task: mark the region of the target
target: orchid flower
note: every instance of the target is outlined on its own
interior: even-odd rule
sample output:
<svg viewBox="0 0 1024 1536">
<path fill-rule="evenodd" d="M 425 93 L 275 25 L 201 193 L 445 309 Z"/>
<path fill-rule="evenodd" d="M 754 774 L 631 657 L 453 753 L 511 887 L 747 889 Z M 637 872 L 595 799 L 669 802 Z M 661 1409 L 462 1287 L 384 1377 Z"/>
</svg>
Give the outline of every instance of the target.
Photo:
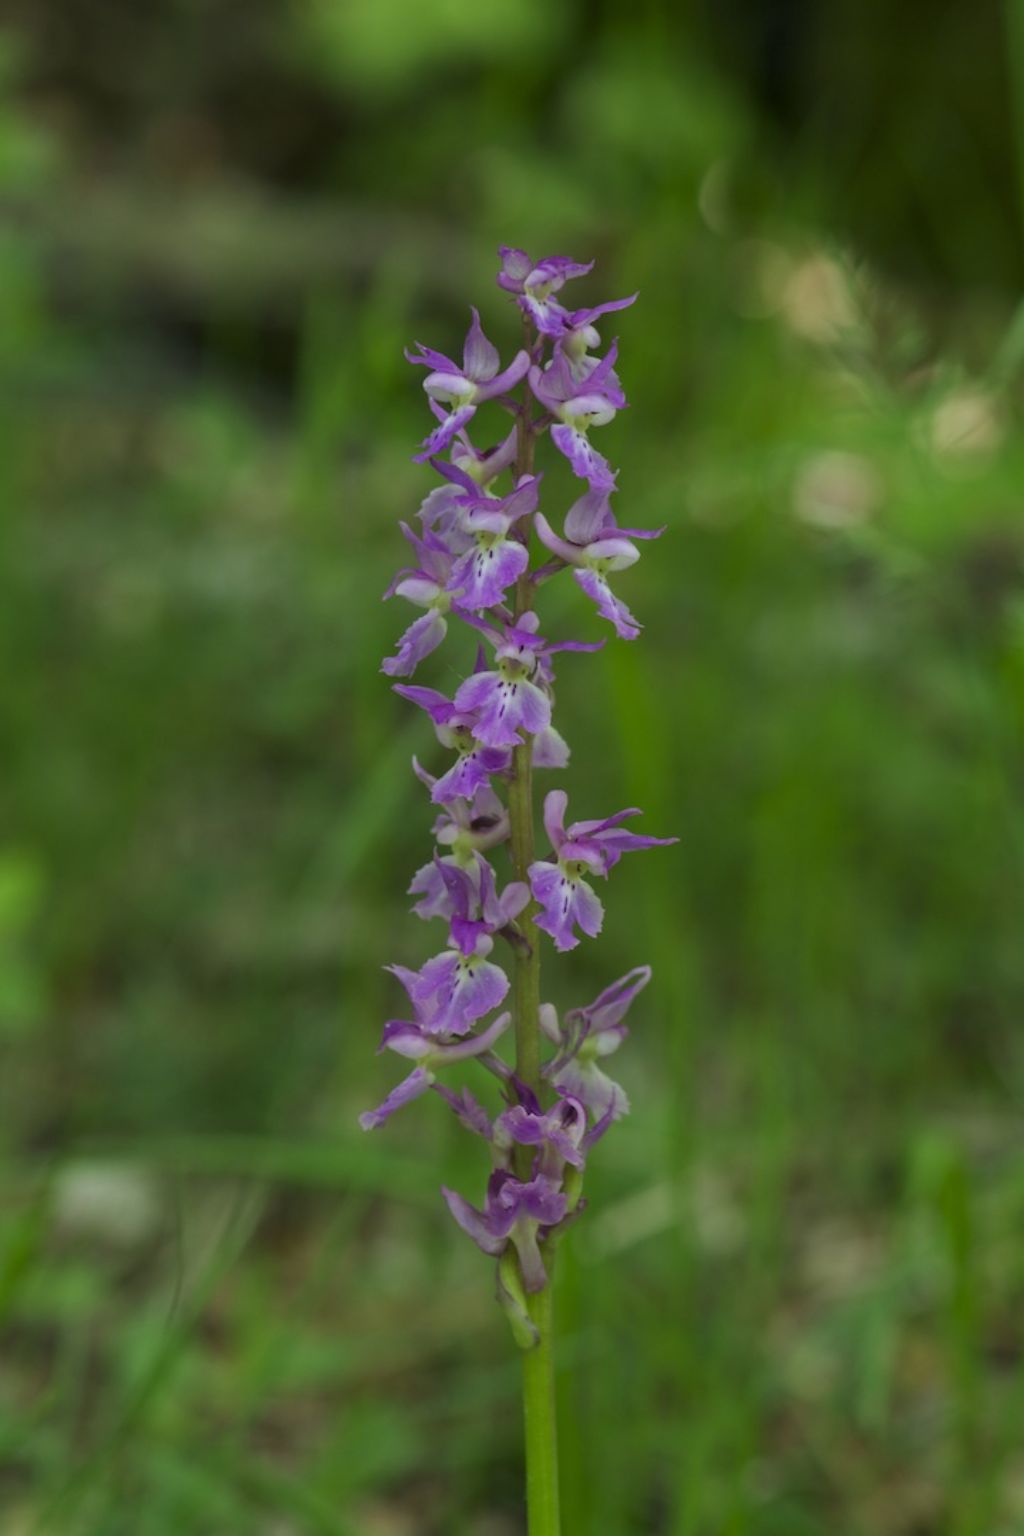
<svg viewBox="0 0 1024 1536">
<path fill-rule="evenodd" d="M 498 251 L 502 258 L 502 267 L 497 280 L 500 287 L 516 296 L 518 304 L 542 336 L 557 338 L 563 334 L 569 313 L 551 295 L 561 290 L 567 280 L 589 274 L 594 262 L 580 263 L 569 258 L 557 256 L 547 257 L 535 264 L 524 251 L 504 246 Z"/>
<path fill-rule="evenodd" d="M 642 628 L 624 602 L 611 591 L 607 575 L 629 568 L 641 555 L 633 540 L 658 538 L 665 530 L 622 529 L 617 526 L 610 507 L 608 488 L 589 488 L 566 513 L 564 537 L 558 537 L 540 512 L 535 519 L 535 527 L 541 542 L 555 555 L 573 568 L 576 582 L 597 607 L 599 613 L 611 623 L 621 639 L 636 639 Z"/>
<path fill-rule="evenodd" d="M 443 451 L 472 418 L 481 403 L 507 393 L 523 378 L 529 366 L 529 355 L 521 350 L 508 368 L 501 372 L 498 351 L 483 333 L 477 309 L 471 308 L 473 319 L 465 340 L 462 368 L 446 355 L 417 343 L 420 356 L 406 351 L 408 362 L 430 368 L 423 386 L 439 424 L 426 438 L 414 459 L 420 463 Z"/>
<path fill-rule="evenodd" d="M 543 821 L 555 855 L 552 861 L 536 861 L 528 867 L 533 895 L 543 909 L 535 924 L 550 935 L 561 952 L 578 946 L 577 926 L 586 936 L 596 937 L 603 924 L 603 905 L 583 876 L 587 874 L 606 877 L 623 852 L 673 844 L 677 838 L 662 839 L 630 833 L 621 827 L 622 821 L 642 813 L 636 808 L 627 809 L 601 821 L 580 821 L 566 828 L 564 822 L 568 798 L 565 791 L 555 790 L 546 794 Z"/>
<path fill-rule="evenodd" d="M 442 540 L 427 530 L 421 539 L 404 522 L 400 528 L 418 555 L 419 565 L 399 571 L 385 593 L 385 599 L 397 594 L 428 611 L 420 618 L 416 619 L 400 638 L 396 655 L 381 662 L 381 671 L 391 676 L 408 676 L 413 674 L 418 664 L 442 643 L 447 633 L 447 615 L 452 601 L 448 586 L 452 564 L 451 554 Z"/>
<path fill-rule="evenodd" d="M 435 803 L 444 804 L 458 798 L 471 798 L 480 789 L 488 784 L 491 775 L 505 771 L 510 766 L 510 756 L 507 750 L 488 748 L 475 733 L 476 719 L 474 712 L 460 711 L 453 702 L 435 690 L 407 685 L 394 685 L 395 692 L 424 709 L 433 721 L 438 740 L 445 746 L 456 750 L 458 754 L 455 764 L 432 786 L 431 797 Z"/>
<path fill-rule="evenodd" d="M 568 460 L 575 475 L 587 480 L 592 489 L 612 490 L 615 484 L 615 477 L 607 461 L 591 444 L 587 435 L 591 427 L 608 423 L 627 403 L 614 370 L 618 342 L 613 342 L 606 356 L 587 371 L 582 379 L 577 378 L 567 354 L 558 353 L 546 367 L 532 366 L 529 372 L 530 387 L 537 400 L 552 414 L 558 424 L 551 426 L 551 440 Z"/>
<path fill-rule="evenodd" d="M 629 1032 L 622 1020 L 637 995 L 651 980 L 650 966 L 638 966 L 606 988 L 590 1006 L 569 1011 L 560 1026 L 556 1009 L 550 1004 L 541 1004 L 540 1019 L 542 1033 L 560 1050 L 547 1067 L 545 1074 L 560 1093 L 573 1096 L 599 1120 L 607 1116 L 616 1120 L 629 1111 L 629 1101 L 625 1091 L 601 1069 L 599 1062 L 619 1049 Z"/>
<path fill-rule="evenodd" d="M 526 544 L 512 533 L 520 519 L 537 512 L 539 480 L 536 476 L 525 476 L 510 495 L 503 499 L 492 499 L 481 495 L 458 505 L 458 526 L 471 542 L 465 553 L 454 563 L 448 582 L 448 591 L 457 595 L 461 606 L 471 612 L 491 608 L 501 603 L 507 591 L 528 568 L 529 558 Z"/>
<path fill-rule="evenodd" d="M 525 1289 L 529 1292 L 541 1291 L 548 1281 L 538 1239 L 564 1218 L 567 1211 L 567 1199 L 554 1180 L 542 1174 L 523 1182 L 505 1170 L 498 1169 L 492 1174 L 488 1184 L 486 1206 L 480 1212 L 458 1194 L 443 1186 L 442 1193 L 454 1218 L 483 1252 L 495 1256 L 502 1254 L 509 1243 L 513 1244 L 519 1257 Z"/>
<path fill-rule="evenodd" d="M 412 1072 L 393 1089 L 375 1110 L 364 1112 L 359 1118 L 363 1129 L 377 1129 L 397 1110 L 421 1095 L 434 1085 L 436 1070 L 488 1053 L 511 1022 L 511 1014 L 503 1013 L 486 1030 L 453 1043 L 441 1044 L 413 1022 L 390 1021 L 385 1027 L 380 1050 L 388 1049 L 417 1062 Z"/>
</svg>

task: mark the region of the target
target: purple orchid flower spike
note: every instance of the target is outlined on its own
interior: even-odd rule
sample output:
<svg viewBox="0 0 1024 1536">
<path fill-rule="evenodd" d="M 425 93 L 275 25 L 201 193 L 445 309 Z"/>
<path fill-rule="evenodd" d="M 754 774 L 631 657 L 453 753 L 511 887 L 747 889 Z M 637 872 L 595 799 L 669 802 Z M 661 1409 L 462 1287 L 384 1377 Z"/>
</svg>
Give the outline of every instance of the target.
<svg viewBox="0 0 1024 1536">
<path fill-rule="evenodd" d="M 541 1006 L 541 1028 L 546 1037 L 559 1048 L 558 1053 L 548 1065 L 546 1075 L 559 1092 L 571 1095 L 583 1103 L 598 1123 L 615 1121 L 629 1111 L 629 1099 L 622 1087 L 604 1072 L 598 1063 L 619 1049 L 629 1031 L 622 1021 L 636 997 L 651 979 L 651 967 L 644 965 L 634 968 L 609 986 L 589 1006 L 569 1011 L 560 1026 L 555 1008 L 548 1003 Z"/>
<path fill-rule="evenodd" d="M 504 1013 L 482 1032 L 454 1043 L 441 1044 L 414 1022 L 390 1021 L 385 1027 L 380 1050 L 389 1049 L 418 1063 L 412 1072 L 394 1089 L 377 1108 L 360 1115 L 360 1124 L 364 1130 L 377 1129 L 399 1108 L 419 1097 L 435 1084 L 435 1074 L 438 1069 L 488 1053 L 510 1024 L 512 1015 Z"/>
<path fill-rule="evenodd" d="M 505 371 L 474 310 L 461 364 L 422 345 L 408 359 L 427 370 L 424 386 L 436 423 L 417 455 L 441 480 L 419 506 L 417 533 L 402 527 L 415 556 L 387 590 L 422 609 L 382 665 L 398 694 L 423 709 L 453 760 L 439 778 L 413 763 L 435 806 L 433 857 L 416 871 L 409 888 L 417 916 L 446 922 L 447 944 L 417 969 L 389 966 L 410 996 L 411 1018 L 387 1023 L 381 1047 L 407 1058 L 411 1071 L 361 1123 L 368 1129 L 380 1125 L 402 1106 L 433 1091 L 461 1125 L 487 1144 L 493 1169 L 482 1209 L 450 1190 L 442 1191 L 455 1220 L 497 1264 L 496 1291 L 520 1347 L 537 1352 L 524 1376 L 529 1527 L 554 1531 L 556 1476 L 550 1302 L 536 1296 L 551 1284 L 551 1255 L 563 1229 L 584 1210 L 583 1181 L 590 1152 L 628 1107 L 627 1096 L 603 1068 L 626 1035 L 625 1014 L 651 973 L 638 966 L 561 1021 L 551 1004 L 538 1005 L 543 932 L 563 951 L 600 931 L 605 914 L 590 882 L 607 876 L 626 852 L 676 842 L 629 831 L 636 809 L 566 825 L 567 795 L 556 790 L 545 797 L 544 818 L 552 852 L 540 860 L 533 855 L 533 767 L 565 768 L 570 750 L 553 722 L 556 653 L 597 651 L 601 644 L 544 639 L 535 605 L 541 589 L 567 569 L 621 638 L 634 639 L 641 627 L 608 582 L 639 558 L 638 542 L 659 532 L 619 527 L 610 507 L 617 477 L 589 436 L 626 406 L 613 340 L 602 357 L 599 321 L 632 305 L 636 295 L 570 310 L 562 301 L 565 283 L 589 273 L 593 264 L 502 247 L 498 283 L 515 301 L 525 320 L 526 342 Z M 539 510 L 540 472 L 534 469 L 534 452 L 546 434 L 586 486 L 556 532 Z M 407 682 L 455 623 L 479 637 L 476 660 L 447 693 Z M 438 1082 L 444 1068 L 472 1063 L 498 1078 L 505 1103 L 494 1119 L 469 1090 Z M 478 450 L 466 427 L 489 401 L 506 413 L 504 438 Z M 510 993 L 514 999 L 515 1064 L 498 1053 L 510 1016 L 499 1012 Z M 493 952 L 506 943 L 516 986 Z M 533 562 L 534 529 L 545 548 Z"/>
<path fill-rule="evenodd" d="M 554 862 L 536 861 L 529 870 L 533 894 L 543 910 L 535 919 L 536 926 L 549 934 L 560 952 L 578 946 L 577 926 L 586 936 L 597 937 L 603 922 L 603 905 L 583 876 L 587 874 L 605 877 L 624 852 L 676 843 L 677 838 L 659 839 L 631 833 L 621 828 L 621 822 L 641 812 L 633 807 L 604 820 L 576 822 L 566 829 L 564 821 L 568 798 L 564 791 L 554 790 L 545 797 L 544 824 L 555 855 Z"/>
<path fill-rule="evenodd" d="M 550 1178 L 540 1173 L 529 1181 L 521 1181 L 506 1170 L 498 1169 L 490 1177 L 484 1211 L 479 1211 L 456 1192 L 443 1187 L 442 1193 L 455 1220 L 485 1253 L 500 1257 L 510 1242 L 516 1248 L 526 1291 L 535 1292 L 545 1288 L 547 1278 L 538 1238 L 563 1219 L 567 1212 L 567 1197 Z"/>
<path fill-rule="evenodd" d="M 558 537 L 540 512 L 535 519 L 536 531 L 543 544 L 554 554 L 574 568 L 574 577 L 578 585 L 595 604 L 599 613 L 611 623 L 621 638 L 631 640 L 639 635 L 641 626 L 624 602 L 613 593 L 608 582 L 608 574 L 626 569 L 639 559 L 640 553 L 633 540 L 658 538 L 665 530 L 620 529 L 610 508 L 610 490 L 590 488 L 575 502 L 566 515 L 564 537 Z"/>
<path fill-rule="evenodd" d="M 469 547 L 453 566 L 448 583 L 449 592 L 457 595 L 462 608 L 477 611 L 500 605 L 505 593 L 527 569 L 529 556 L 526 544 L 514 534 L 515 525 L 523 518 L 536 513 L 540 476 L 524 476 L 509 497 L 498 500 L 481 496 L 458 503 L 459 528 L 471 541 Z"/>
<path fill-rule="evenodd" d="M 415 461 L 422 462 L 442 452 L 473 417 L 481 403 L 507 393 L 524 377 L 529 366 L 529 355 L 521 350 L 508 368 L 501 372 L 498 351 L 483 334 L 477 310 L 473 308 L 471 325 L 466 337 L 461 367 L 445 355 L 418 343 L 420 356 L 406 350 L 407 361 L 430 369 L 423 386 L 439 424 L 424 441 Z"/>
<path fill-rule="evenodd" d="M 575 474 L 595 489 L 612 490 L 615 484 L 615 477 L 607 461 L 591 444 L 587 435 L 591 427 L 608 423 L 627 403 L 614 371 L 618 343 L 614 340 L 608 352 L 581 380 L 575 377 L 568 357 L 560 353 L 543 369 L 535 365 L 530 369 L 529 382 L 535 397 L 556 418 L 557 424 L 551 427 L 551 440 L 568 460 Z"/>
<path fill-rule="evenodd" d="M 567 280 L 588 274 L 593 269 L 593 262 L 581 263 L 566 257 L 546 257 L 535 265 L 525 251 L 503 246 L 498 249 L 503 262 L 497 280 L 499 286 L 516 297 L 517 303 L 543 336 L 557 338 L 563 334 L 569 313 L 551 296 L 562 288 Z"/>
<path fill-rule="evenodd" d="M 416 686 L 395 684 L 394 691 L 425 710 L 433 721 L 438 739 L 444 746 L 455 749 L 459 754 L 455 764 L 433 784 L 431 799 L 438 804 L 447 804 L 459 798 L 471 799 L 481 787 L 487 785 L 490 775 L 508 770 L 511 759 L 507 750 L 486 747 L 474 734 L 475 714 L 459 711 L 453 702 L 435 690 Z"/>
<path fill-rule="evenodd" d="M 451 605 L 451 595 L 447 588 L 452 566 L 451 553 L 441 539 L 427 530 L 421 539 L 404 522 L 401 526 L 403 534 L 413 547 L 418 557 L 418 566 L 400 570 L 384 595 L 385 599 L 397 595 L 428 611 L 408 628 L 399 640 L 396 655 L 385 659 L 380 670 L 390 676 L 408 676 L 413 674 L 418 664 L 441 644 L 447 632 L 447 615 Z"/>
</svg>

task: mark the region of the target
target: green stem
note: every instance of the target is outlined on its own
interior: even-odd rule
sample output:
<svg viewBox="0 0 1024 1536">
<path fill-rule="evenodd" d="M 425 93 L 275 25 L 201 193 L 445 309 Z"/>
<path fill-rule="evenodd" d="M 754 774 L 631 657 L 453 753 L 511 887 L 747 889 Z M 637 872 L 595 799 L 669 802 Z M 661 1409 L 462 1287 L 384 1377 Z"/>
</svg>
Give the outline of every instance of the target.
<svg viewBox="0 0 1024 1536">
<path fill-rule="evenodd" d="M 528 1536 L 559 1536 L 560 1526 L 554 1377 L 552 1281 L 549 1258 L 549 1281 L 544 1291 L 527 1296 L 527 1309 L 538 1334 L 538 1343 L 523 1352 L 523 1388 Z M 514 948 L 512 993 L 517 1077 L 539 1097 L 541 1089 L 540 1024 L 540 963 L 539 934 L 534 922 L 535 904 L 531 901 L 518 920 L 524 943 Z M 534 814 L 532 780 L 532 740 L 514 748 L 509 800 L 511 855 L 515 879 L 529 883 L 529 868 L 534 859 Z M 530 395 L 524 386 L 522 411 L 518 423 L 516 478 L 532 471 L 534 437 L 529 423 Z M 532 607 L 532 586 L 527 572 L 517 583 L 515 613 L 517 619 Z M 532 1164 L 531 1148 L 521 1145 L 517 1150 L 516 1171 L 519 1178 L 530 1179 Z"/>
<path fill-rule="evenodd" d="M 526 1489 L 529 1536 L 560 1536 L 554 1377 L 551 1257 L 547 1258 L 550 1280 L 544 1291 L 527 1296 L 527 1309 L 537 1331 L 538 1343 L 523 1352 L 523 1388 L 526 1466 Z M 540 993 L 540 954 L 532 901 L 518 921 L 526 943 L 514 954 L 513 997 L 517 1076 L 539 1096 L 541 1086 L 539 1013 Z M 532 743 L 515 748 L 509 799 L 512 861 L 516 880 L 527 880 L 529 865 L 533 860 Z M 517 1174 L 527 1180 L 531 1175 L 531 1148 L 517 1147 Z"/>
<path fill-rule="evenodd" d="M 526 1490 L 529 1536 L 559 1536 L 560 1528 L 558 1466 L 552 1335 L 553 1296 L 550 1283 L 545 1290 L 528 1298 L 528 1309 L 539 1334 L 539 1343 L 523 1353 L 523 1389 L 526 1457 Z"/>
</svg>

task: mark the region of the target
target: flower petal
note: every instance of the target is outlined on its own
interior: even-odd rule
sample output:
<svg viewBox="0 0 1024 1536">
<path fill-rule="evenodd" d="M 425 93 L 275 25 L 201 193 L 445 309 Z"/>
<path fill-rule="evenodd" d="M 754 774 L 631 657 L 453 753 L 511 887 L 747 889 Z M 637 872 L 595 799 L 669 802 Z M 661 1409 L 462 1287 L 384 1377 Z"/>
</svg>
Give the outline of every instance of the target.
<svg viewBox="0 0 1024 1536">
<path fill-rule="evenodd" d="M 436 1082 L 430 1085 L 446 1102 L 464 1126 L 487 1140 L 492 1138 L 493 1130 L 490 1118 L 486 1111 L 469 1090 L 464 1087 L 457 1093 Z"/>
<path fill-rule="evenodd" d="M 555 445 L 567 458 L 573 471 L 578 477 L 586 479 L 592 488 L 613 489 L 615 484 L 615 477 L 606 459 L 590 443 L 585 433 L 577 428 L 568 424 L 558 424 L 551 428 L 551 438 Z"/>
<path fill-rule="evenodd" d="M 458 373 L 458 367 L 450 358 L 417 342 L 419 352 L 418 356 L 406 349 L 404 354 L 407 361 L 414 365 L 423 365 L 428 367 L 433 371 Z"/>
<path fill-rule="evenodd" d="M 568 321 L 568 311 L 556 300 L 550 297 L 538 298 L 527 292 L 518 301 L 523 311 L 533 322 L 540 334 L 554 338 L 560 338 L 565 332 Z"/>
<path fill-rule="evenodd" d="M 558 864 L 534 863 L 529 870 L 533 894 L 544 910 L 534 918 L 536 926 L 549 934 L 560 953 L 574 948 L 580 943 L 575 931 L 577 925 L 586 936 L 595 937 L 600 931 L 603 920 L 603 904 L 583 878 L 569 876 Z"/>
<path fill-rule="evenodd" d="M 505 370 L 491 379 L 477 386 L 475 398 L 481 402 L 490 400 L 513 389 L 526 375 L 530 367 L 529 354 L 522 349 Z"/>
<path fill-rule="evenodd" d="M 513 881 L 506 886 L 498 903 L 504 920 L 503 925 L 512 922 L 522 911 L 530 900 L 530 888 L 525 882 Z"/>
<path fill-rule="evenodd" d="M 561 1037 L 559 1026 L 557 1011 L 554 1005 L 549 1003 L 541 1003 L 539 1010 L 539 1018 L 541 1031 L 547 1039 L 556 1044 L 560 1042 Z"/>
<path fill-rule="evenodd" d="M 434 1048 L 433 1043 L 420 1027 L 410 1022 L 401 1020 L 392 1020 L 385 1025 L 378 1053 L 387 1050 L 391 1050 L 404 1057 L 412 1059 L 422 1059 L 429 1055 Z"/>
<path fill-rule="evenodd" d="M 425 1093 L 431 1085 L 431 1074 L 422 1067 L 418 1067 L 395 1088 L 376 1109 L 360 1114 L 359 1123 L 364 1130 L 369 1130 L 379 1127 L 398 1109 Z"/>
<path fill-rule="evenodd" d="M 615 866 L 624 852 L 644 850 L 655 847 L 675 845 L 680 840 L 676 837 L 661 838 L 632 833 L 624 829 L 615 829 L 599 836 L 598 841 L 604 859 L 606 872 Z"/>
<path fill-rule="evenodd" d="M 433 803 L 444 804 L 458 797 L 471 799 L 478 789 L 487 785 L 491 774 L 503 771 L 509 767 L 510 755 L 507 749 L 493 749 L 480 746 L 460 756 L 448 771 L 437 780 L 431 793 Z"/>
<path fill-rule="evenodd" d="M 558 536 L 551 527 L 544 515 L 538 511 L 534 519 L 534 527 L 541 541 L 549 550 L 567 563 L 579 565 L 584 557 L 583 551 L 577 546 Z"/>
<path fill-rule="evenodd" d="M 416 870 L 406 894 L 421 896 L 419 900 L 412 908 L 414 914 L 424 919 L 437 917 L 452 918 L 459 910 L 458 895 L 465 904 L 466 898 L 461 885 L 456 883 L 461 878 L 469 883 L 469 895 L 474 898 L 479 877 L 475 859 L 466 867 L 452 855 L 440 857 L 435 854 L 434 859 Z"/>
<path fill-rule="evenodd" d="M 451 701 L 438 691 L 417 685 L 394 684 L 393 689 L 398 695 L 421 708 L 429 715 L 435 726 L 446 724 L 457 711 Z"/>
<path fill-rule="evenodd" d="M 473 1240 L 482 1251 L 495 1257 L 504 1250 L 512 1223 L 508 1223 L 506 1230 L 496 1229 L 491 1219 L 476 1209 L 458 1193 L 442 1186 L 441 1192 L 455 1221 Z"/>
<path fill-rule="evenodd" d="M 418 664 L 435 650 L 443 641 L 447 632 L 447 620 L 437 609 L 433 609 L 415 620 L 400 638 L 395 655 L 384 659 L 381 664 L 380 671 L 388 676 L 409 676 L 413 674 Z"/>
<path fill-rule="evenodd" d="M 471 310 L 473 319 L 465 340 L 463 355 L 463 370 L 466 376 L 475 383 L 485 382 L 494 378 L 500 366 L 500 360 L 498 350 L 484 335 L 477 310 L 474 306 Z"/>
<path fill-rule="evenodd" d="M 625 604 L 613 594 L 604 575 L 591 569 L 578 569 L 573 573 L 577 583 L 596 605 L 599 613 L 611 623 L 620 637 L 627 640 L 638 638 L 642 627 Z"/>
<path fill-rule="evenodd" d="M 524 678 L 509 678 L 497 671 L 474 674 L 461 685 L 456 695 L 456 705 L 461 711 L 475 711 L 474 736 L 489 747 L 513 747 L 522 739 L 520 731 L 530 736 L 550 725 L 551 709 L 550 700 L 542 690 Z"/>
<path fill-rule="evenodd" d="M 521 1145 L 540 1146 L 550 1145 L 560 1157 L 574 1166 L 582 1168 L 586 1160 L 579 1148 L 579 1137 L 571 1137 L 561 1128 L 555 1114 L 534 1114 L 521 1105 L 517 1105 L 502 1114 L 499 1118 L 500 1129 L 515 1142 Z"/>
<path fill-rule="evenodd" d="M 619 1024 L 635 998 L 650 981 L 653 972 L 648 964 L 635 967 L 604 989 L 588 1007 L 581 1011 L 587 1016 L 592 1034 L 608 1030 Z"/>
<path fill-rule="evenodd" d="M 413 462 L 423 462 L 444 450 L 463 426 L 473 417 L 477 407 L 471 403 L 458 406 L 448 413 L 440 413 L 439 424 L 424 441 L 419 452 L 413 455 Z"/>
<path fill-rule="evenodd" d="M 559 290 L 568 279 L 587 275 L 593 269 L 594 261 L 580 263 L 572 258 L 558 256 L 550 256 L 542 259 L 524 279 L 524 286 L 528 288 L 547 286 L 553 291 Z"/>
<path fill-rule="evenodd" d="M 507 590 L 528 567 L 529 557 L 525 546 L 514 540 L 499 538 L 495 540 L 481 541 L 458 560 L 453 568 L 448 587 L 449 591 L 461 592 L 459 603 L 471 612 L 499 605 Z"/>
<path fill-rule="evenodd" d="M 570 508 L 565 516 L 564 533 L 566 540 L 579 545 L 588 545 L 601 536 L 602 530 L 609 526 L 614 527 L 614 519 L 610 505 L 610 487 L 590 487 Z"/>
<path fill-rule="evenodd" d="M 499 250 L 502 266 L 497 279 L 498 285 L 507 291 L 521 294 L 524 281 L 530 274 L 533 269 L 533 262 L 527 253 L 520 249 L 500 245 Z"/>
<path fill-rule="evenodd" d="M 557 353 L 551 362 L 542 368 L 536 365 L 529 370 L 529 382 L 531 390 L 538 402 L 551 412 L 557 413 L 561 406 L 578 391 L 578 383 L 574 376 L 568 359 L 561 353 Z"/>
<path fill-rule="evenodd" d="M 565 826 L 565 815 L 568 804 L 568 795 L 563 789 L 550 790 L 545 797 L 543 813 L 543 818 L 545 830 L 553 849 L 557 852 L 566 839 Z"/>
<path fill-rule="evenodd" d="M 582 309 L 572 312 L 570 319 L 573 330 L 590 324 L 604 314 L 622 310 L 632 305 L 638 297 L 638 292 L 626 298 L 607 302 L 597 306 Z"/>
<path fill-rule="evenodd" d="M 450 403 L 455 406 L 473 403 L 476 397 L 476 386 L 461 370 L 452 372 L 432 372 L 423 382 L 423 387 L 431 401 L 442 403 Z"/>
<path fill-rule="evenodd" d="M 598 1121 L 610 1113 L 613 1119 L 617 1119 L 629 1112 L 630 1104 L 625 1091 L 592 1061 L 581 1062 L 578 1058 L 565 1063 L 554 1075 L 553 1083 L 561 1091 L 569 1093 L 580 1100 Z"/>
<path fill-rule="evenodd" d="M 552 1225 L 563 1219 L 566 1213 L 567 1200 L 565 1195 L 553 1180 L 544 1175 L 539 1176 L 522 1186 L 520 1193 L 520 1209 L 543 1225 Z"/>
<path fill-rule="evenodd" d="M 456 1044 L 439 1047 L 434 1052 L 435 1059 L 446 1063 L 471 1058 L 482 1054 L 491 1048 L 511 1024 L 511 1013 L 505 1012 L 480 1033 L 460 1041 Z"/>
<path fill-rule="evenodd" d="M 591 542 L 587 549 L 588 560 L 603 562 L 605 568 L 617 571 L 627 569 L 638 561 L 640 553 L 629 539 L 619 536 L 607 536 Z"/>
<path fill-rule="evenodd" d="M 533 737 L 532 765 L 536 767 L 555 768 L 564 768 L 568 765 L 570 754 L 567 742 L 553 726 L 549 726 Z"/>
<path fill-rule="evenodd" d="M 496 965 L 484 959 L 459 957 L 454 951 L 447 951 L 424 964 L 420 972 L 420 986 L 415 1001 L 422 1003 L 433 1002 L 437 1010 L 430 1022 L 431 1032 L 439 1034 L 465 1035 L 475 1021 L 498 1007 L 508 993 L 510 983 L 506 974 Z"/>
</svg>

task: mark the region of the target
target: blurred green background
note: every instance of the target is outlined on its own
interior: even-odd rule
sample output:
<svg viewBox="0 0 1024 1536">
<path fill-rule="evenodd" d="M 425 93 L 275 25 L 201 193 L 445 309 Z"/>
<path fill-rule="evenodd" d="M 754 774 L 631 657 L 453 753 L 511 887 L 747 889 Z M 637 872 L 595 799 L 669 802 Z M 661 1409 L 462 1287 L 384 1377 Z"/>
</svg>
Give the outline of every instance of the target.
<svg viewBox="0 0 1024 1536">
<path fill-rule="evenodd" d="M 404 552 L 396 529 L 432 482 L 409 458 L 427 418 L 403 343 L 458 348 L 472 300 L 507 356 L 518 328 L 493 279 L 499 242 L 599 259 L 577 303 L 642 291 L 617 328 L 630 409 L 600 439 L 621 474 L 623 521 L 670 529 L 619 589 L 647 626 L 643 640 L 564 667 L 559 721 L 576 750 L 567 783 L 580 816 L 636 803 L 681 845 L 616 870 L 604 939 L 546 967 L 545 995 L 572 1006 L 638 961 L 655 966 L 620 1071 L 636 1110 L 592 1158 L 591 1209 L 559 1260 L 560 1382 L 567 1536 L 1017 1536 L 1024 1528 L 1024 951 L 1021 944 L 1024 738 L 1024 308 L 1024 8 L 831 0 L 708 5 L 352 0 L 8 0 L 0 42 L 0 1061 L 0 1536 L 515 1536 L 521 1532 L 518 1367 L 485 1262 L 443 1213 L 441 1179 L 478 1198 L 484 1158 L 432 1101 L 365 1137 L 354 1122 L 397 1075 L 373 1050 L 399 995 L 381 965 L 422 960 L 437 934 L 405 915 L 404 884 L 425 855 L 430 812 L 408 758 L 438 760 L 427 723 L 393 697 L 376 668 L 410 614 L 378 599 Z M 595 639 L 601 626 L 572 588 L 548 590 L 552 628 Z M 416 680 L 446 685 L 459 654 L 449 649 Z M 551 472 L 548 515 L 569 497 L 568 477 Z"/>
</svg>

